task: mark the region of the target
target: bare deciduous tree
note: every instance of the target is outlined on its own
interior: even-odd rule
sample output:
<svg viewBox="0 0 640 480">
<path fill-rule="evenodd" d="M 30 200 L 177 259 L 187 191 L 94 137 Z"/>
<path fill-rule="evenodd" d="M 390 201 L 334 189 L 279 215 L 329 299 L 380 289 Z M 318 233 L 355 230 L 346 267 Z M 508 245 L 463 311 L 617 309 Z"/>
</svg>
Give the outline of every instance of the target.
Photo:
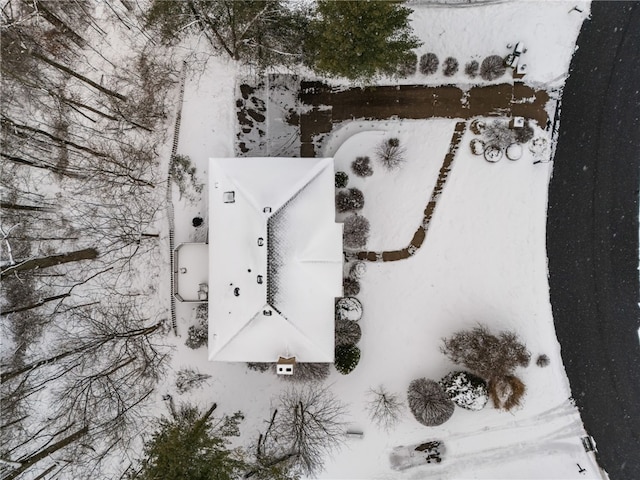
<svg viewBox="0 0 640 480">
<path fill-rule="evenodd" d="M 331 392 L 328 387 L 320 386 L 316 384 L 309 384 L 304 387 L 287 390 L 280 397 L 279 414 L 273 426 L 274 436 L 286 452 L 295 454 L 295 465 L 304 475 L 313 475 L 318 473 L 322 468 L 326 456 L 338 450 L 344 442 L 346 425 L 345 418 L 346 407 Z"/>
<path fill-rule="evenodd" d="M 387 431 L 397 424 L 404 404 L 400 399 L 398 395 L 390 392 L 382 385 L 375 388 L 370 389 L 368 393 L 369 400 L 367 402 L 366 407 L 372 421 L 377 425 Z"/>
</svg>

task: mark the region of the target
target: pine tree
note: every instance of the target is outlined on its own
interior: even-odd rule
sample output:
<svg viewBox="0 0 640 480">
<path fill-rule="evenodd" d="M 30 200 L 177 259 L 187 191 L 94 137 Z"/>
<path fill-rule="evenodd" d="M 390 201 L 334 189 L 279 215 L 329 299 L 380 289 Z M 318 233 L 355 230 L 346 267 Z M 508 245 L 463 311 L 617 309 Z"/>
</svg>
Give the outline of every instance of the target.
<svg viewBox="0 0 640 480">
<path fill-rule="evenodd" d="M 310 22 L 310 32 L 305 42 L 305 53 L 307 65 L 319 72 L 331 76 L 341 76 L 354 80 L 368 80 L 377 75 L 382 74 L 392 75 L 396 73 L 399 65 L 407 63 L 413 55 L 412 49 L 420 45 L 418 38 L 413 35 L 407 19 L 412 11 L 397 1 L 319 1 L 315 18 Z"/>
<path fill-rule="evenodd" d="M 141 469 L 135 473 L 130 475 L 130 479 L 151 480 L 180 480 L 184 479 L 197 480 L 230 480 L 236 478 L 245 468 L 244 462 L 232 451 L 227 448 L 227 437 L 238 435 L 238 423 L 243 418 L 241 412 L 236 412 L 232 417 L 226 417 L 213 428 L 211 417 L 216 406 L 215 404 L 203 415 L 196 407 L 189 405 L 182 405 L 173 418 L 160 418 L 158 429 L 144 447 L 145 458 L 141 462 Z"/>
</svg>

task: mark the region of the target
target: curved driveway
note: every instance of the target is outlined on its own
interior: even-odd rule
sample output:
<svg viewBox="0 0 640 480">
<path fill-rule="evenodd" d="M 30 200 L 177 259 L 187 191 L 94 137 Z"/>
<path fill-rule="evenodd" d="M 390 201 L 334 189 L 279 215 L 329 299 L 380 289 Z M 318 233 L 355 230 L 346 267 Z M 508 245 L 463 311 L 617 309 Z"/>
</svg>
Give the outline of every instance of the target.
<svg viewBox="0 0 640 480">
<path fill-rule="evenodd" d="M 640 2 L 611 2 L 593 2 L 591 20 L 586 20 L 578 39 L 579 48 L 572 61 L 571 72 L 563 94 L 559 138 L 549 196 L 547 239 L 551 300 L 556 329 L 573 395 L 587 429 L 598 443 L 598 461 L 613 479 L 640 480 L 640 375 L 638 253 L 638 203 L 640 146 Z"/>
</svg>

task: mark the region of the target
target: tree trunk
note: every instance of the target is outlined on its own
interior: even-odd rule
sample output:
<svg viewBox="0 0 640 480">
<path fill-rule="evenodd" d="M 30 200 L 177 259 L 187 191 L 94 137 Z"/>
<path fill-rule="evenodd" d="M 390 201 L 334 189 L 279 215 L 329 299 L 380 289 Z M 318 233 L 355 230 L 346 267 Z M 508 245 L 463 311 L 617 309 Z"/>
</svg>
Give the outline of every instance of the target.
<svg viewBox="0 0 640 480">
<path fill-rule="evenodd" d="M 58 265 L 77 261 L 94 259 L 98 257 L 98 251 L 93 248 L 88 248 L 86 249 L 54 255 L 26 260 L 14 265 L 9 266 L 0 272 L 0 279 L 4 278 L 12 273 L 17 272 L 50 267 Z"/>
<path fill-rule="evenodd" d="M 31 56 L 44 62 L 57 69 L 75 77 L 98 90 L 108 95 L 119 99 L 123 101 L 127 101 L 127 97 L 104 87 L 88 78 L 72 70 L 68 67 L 57 62 L 35 51 L 30 51 Z"/>
<path fill-rule="evenodd" d="M 21 466 L 4 477 L 7 480 L 13 480 L 29 468 L 41 460 L 76 441 L 88 433 L 88 426 L 86 426 L 81 429 L 44 449 L 39 452 L 28 457 L 26 459 L 20 460 Z"/>
<path fill-rule="evenodd" d="M 4 316 L 9 314 L 21 312 L 29 310 L 35 308 L 37 308 L 49 302 L 62 299 L 71 296 L 71 292 L 67 292 L 67 293 L 45 298 L 34 304 L 29 305 L 8 310 L 4 310 L 0 312 L 0 316 Z"/>
<path fill-rule="evenodd" d="M 60 32 L 66 35 L 77 45 L 82 48 L 86 45 L 86 41 L 63 21 L 50 11 L 46 7 L 41 1 L 35 0 L 33 3 L 39 13 L 52 25 L 57 28 Z M 24 0 L 23 3 L 29 6 L 33 4 Z"/>
<path fill-rule="evenodd" d="M 19 210 L 36 211 L 52 212 L 54 210 L 47 207 L 27 205 L 18 204 L 6 202 L 0 202 L 0 208 L 5 209 Z"/>
</svg>

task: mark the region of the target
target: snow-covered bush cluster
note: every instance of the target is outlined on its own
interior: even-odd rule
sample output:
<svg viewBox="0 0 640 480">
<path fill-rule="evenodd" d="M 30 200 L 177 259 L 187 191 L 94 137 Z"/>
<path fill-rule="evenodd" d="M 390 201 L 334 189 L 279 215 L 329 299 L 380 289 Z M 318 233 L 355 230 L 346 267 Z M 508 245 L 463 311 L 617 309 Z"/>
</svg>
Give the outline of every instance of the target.
<svg viewBox="0 0 640 480">
<path fill-rule="evenodd" d="M 440 380 L 440 384 L 451 400 L 457 405 L 462 408 L 475 411 L 480 410 L 485 406 L 489 398 L 487 384 L 482 378 L 467 372 L 461 371 L 457 371 L 448 374 Z"/>
<path fill-rule="evenodd" d="M 459 66 L 457 59 L 453 57 L 447 57 L 443 63 L 443 74 L 449 77 L 454 75 L 457 73 Z"/>
<path fill-rule="evenodd" d="M 350 277 L 343 278 L 343 294 L 346 296 L 353 296 L 357 295 L 360 291 L 360 284 L 358 280 Z"/>
<path fill-rule="evenodd" d="M 417 421 L 426 426 L 435 426 L 440 425 L 447 421 L 452 415 L 456 406 L 438 382 L 424 378 L 412 380 L 408 388 L 407 396 L 409 408 Z"/>
<path fill-rule="evenodd" d="M 361 248 L 365 246 L 368 240 L 370 224 L 366 218 L 360 215 L 355 214 L 348 217 L 344 220 L 343 239 L 345 247 L 350 248 Z"/>
<path fill-rule="evenodd" d="M 418 58 L 416 54 L 412 52 L 403 60 L 398 64 L 397 71 L 397 75 L 402 78 L 406 78 L 415 74 L 417 69 Z"/>
<path fill-rule="evenodd" d="M 373 170 L 371 166 L 370 157 L 366 156 L 357 157 L 352 163 L 351 166 L 352 171 L 357 175 L 361 177 L 367 177 L 373 175 Z"/>
<path fill-rule="evenodd" d="M 480 325 L 472 329 L 456 332 L 452 337 L 443 339 L 442 352 L 450 358 L 453 362 L 466 367 L 472 372 L 488 382 L 489 394 L 495 406 L 508 410 L 520 404 L 521 399 L 525 392 L 525 386 L 514 374 L 517 367 L 528 367 L 530 360 L 530 353 L 514 332 L 501 332 L 497 335 L 491 334 L 486 326 Z"/>
<path fill-rule="evenodd" d="M 504 60 L 501 56 L 497 55 L 492 55 L 485 58 L 482 63 L 480 67 L 480 75 L 484 80 L 491 81 L 501 77 L 506 72 L 506 68 L 504 64 Z"/>
<path fill-rule="evenodd" d="M 357 321 L 362 318 L 363 310 L 362 305 L 358 299 L 353 297 L 344 297 L 337 300 L 335 310 L 335 315 L 336 319 L 339 319 L 353 321 Z"/>
<path fill-rule="evenodd" d="M 188 333 L 188 337 L 184 344 L 190 348 L 195 349 L 207 344 L 208 342 L 208 304 L 199 304 L 196 310 L 196 325 L 189 326 Z"/>
<path fill-rule="evenodd" d="M 338 188 L 343 188 L 347 186 L 348 182 L 348 174 L 342 171 L 339 171 L 335 173 L 335 187 Z"/>
<path fill-rule="evenodd" d="M 340 318 L 336 318 L 335 325 L 335 346 L 348 345 L 356 345 L 360 340 L 362 335 L 360 326 L 357 322 Z"/>
<path fill-rule="evenodd" d="M 354 188 L 350 188 L 345 190 L 340 190 L 336 195 L 336 210 L 341 213 L 363 209 L 364 204 L 364 196 L 361 190 Z"/>
<path fill-rule="evenodd" d="M 430 75 L 435 73 L 438 69 L 439 64 L 439 60 L 436 54 L 430 52 L 425 54 L 420 57 L 419 68 L 420 72 L 425 75 Z"/>
<path fill-rule="evenodd" d="M 348 374 L 355 369 L 359 362 L 360 358 L 360 350 L 356 345 L 350 344 L 352 345 L 340 345 L 335 347 L 335 362 L 334 364 L 337 371 L 344 375 Z"/>
</svg>

